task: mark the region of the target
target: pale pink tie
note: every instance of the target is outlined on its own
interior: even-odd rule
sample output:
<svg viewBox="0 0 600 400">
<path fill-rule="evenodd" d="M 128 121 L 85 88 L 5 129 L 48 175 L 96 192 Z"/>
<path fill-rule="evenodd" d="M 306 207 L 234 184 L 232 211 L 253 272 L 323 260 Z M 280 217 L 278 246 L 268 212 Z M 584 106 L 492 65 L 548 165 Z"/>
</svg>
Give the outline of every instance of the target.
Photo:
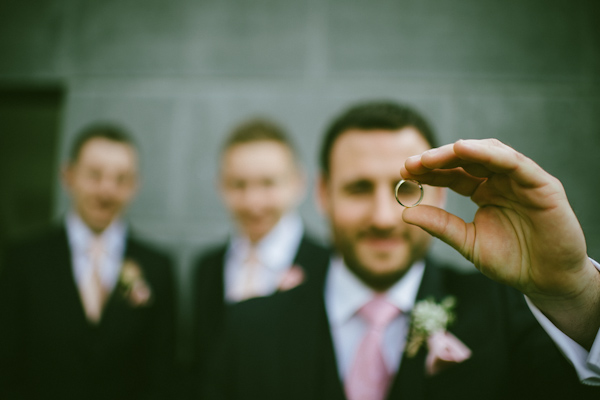
<svg viewBox="0 0 600 400">
<path fill-rule="evenodd" d="M 255 247 L 251 247 L 248 252 L 243 264 L 243 279 L 240 280 L 238 289 L 235 297 L 237 301 L 240 301 L 259 296 L 258 282 L 261 265 L 257 250 Z"/>
<path fill-rule="evenodd" d="M 387 394 L 392 376 L 385 363 L 382 351 L 382 345 L 384 333 L 387 326 L 401 312 L 398 308 L 386 300 L 382 295 L 378 295 L 360 309 L 358 313 L 368 323 L 368 330 L 359 347 L 348 375 L 345 380 L 345 389 L 348 400 L 383 400 Z"/>
<path fill-rule="evenodd" d="M 100 273 L 102 260 L 105 255 L 105 251 L 103 243 L 100 238 L 96 237 L 91 242 L 89 250 L 89 258 L 91 266 L 89 269 L 80 286 L 80 294 L 87 318 L 91 322 L 95 324 L 99 322 L 102 314 L 102 310 L 107 296 L 107 292 L 101 280 Z"/>
</svg>

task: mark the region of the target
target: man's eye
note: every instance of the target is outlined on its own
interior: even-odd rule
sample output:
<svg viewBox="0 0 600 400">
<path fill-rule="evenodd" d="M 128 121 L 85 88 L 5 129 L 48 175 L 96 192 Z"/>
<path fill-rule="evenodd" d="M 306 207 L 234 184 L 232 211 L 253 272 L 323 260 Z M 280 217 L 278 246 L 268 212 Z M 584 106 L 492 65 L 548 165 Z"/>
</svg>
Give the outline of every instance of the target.
<svg viewBox="0 0 600 400">
<path fill-rule="evenodd" d="M 260 181 L 260 183 L 262 187 L 266 188 L 270 188 L 275 186 L 277 182 L 273 179 L 265 179 Z"/>
<path fill-rule="evenodd" d="M 239 190 L 243 190 L 245 189 L 246 185 L 244 181 L 230 181 L 228 186 L 232 189 Z"/>
<path fill-rule="evenodd" d="M 347 185 L 345 188 L 345 191 L 350 194 L 364 194 L 368 193 L 372 191 L 372 186 L 370 183 L 366 182 L 358 182 Z"/>
<path fill-rule="evenodd" d="M 88 170 L 86 176 L 91 180 L 95 181 L 99 181 L 101 177 L 101 175 L 99 171 L 95 170 Z"/>
<path fill-rule="evenodd" d="M 120 186 L 127 184 L 131 181 L 131 177 L 129 175 L 123 174 L 122 175 L 118 175 L 116 179 L 116 183 Z"/>
</svg>

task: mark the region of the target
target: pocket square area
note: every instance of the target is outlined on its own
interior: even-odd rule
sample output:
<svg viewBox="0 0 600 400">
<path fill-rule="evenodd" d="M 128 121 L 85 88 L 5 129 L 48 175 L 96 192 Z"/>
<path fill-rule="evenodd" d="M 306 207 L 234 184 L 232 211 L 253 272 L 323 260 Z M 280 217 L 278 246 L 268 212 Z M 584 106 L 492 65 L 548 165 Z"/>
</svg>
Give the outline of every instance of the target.
<svg viewBox="0 0 600 400">
<path fill-rule="evenodd" d="M 470 358 L 472 352 L 468 347 L 452 334 L 446 331 L 440 331 L 433 334 L 427 339 L 428 353 L 426 360 L 426 371 L 428 375 L 432 376 L 455 364 L 461 363 Z"/>
</svg>

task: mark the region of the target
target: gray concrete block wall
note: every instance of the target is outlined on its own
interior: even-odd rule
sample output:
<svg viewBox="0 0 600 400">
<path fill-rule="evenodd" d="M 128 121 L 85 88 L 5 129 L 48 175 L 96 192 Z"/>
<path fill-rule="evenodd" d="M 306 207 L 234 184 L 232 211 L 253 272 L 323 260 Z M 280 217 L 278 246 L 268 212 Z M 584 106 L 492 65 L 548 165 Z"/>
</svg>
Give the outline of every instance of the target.
<svg viewBox="0 0 600 400">
<path fill-rule="evenodd" d="M 597 209 L 600 187 L 596 170 L 600 156 L 600 23 L 596 0 L 458 0 L 450 2 L 435 0 L 167 0 L 48 0 L 22 1 L 6 0 L 0 4 L 0 85 L 61 85 L 66 91 L 60 150 L 62 155 L 74 133 L 89 121 L 112 118 L 131 129 L 141 144 L 143 163 L 143 187 L 129 214 L 136 230 L 176 253 L 183 291 L 187 290 L 190 260 L 199 248 L 223 238 L 229 230 L 229 220 L 214 189 L 219 147 L 224 135 L 242 118 L 259 114 L 273 117 L 289 128 L 302 153 L 309 179 L 314 182 L 319 141 L 327 121 L 349 103 L 366 98 L 391 98 L 411 103 L 430 117 L 444 144 L 460 138 L 498 137 L 531 157 L 562 180 L 587 236 L 590 254 L 600 260 L 600 214 Z M 325 238 L 328 232 L 313 201 L 314 191 L 310 189 L 300 210 L 311 228 Z M 476 208 L 467 200 L 451 195 L 448 208 L 469 221 Z M 456 253 L 438 242 L 434 247 L 436 254 L 462 262 Z M 66 207 L 65 198 L 57 184 L 58 214 Z"/>
<path fill-rule="evenodd" d="M 336 11 L 330 14 L 331 32 L 332 64 L 335 69 L 345 73 L 362 74 L 366 71 L 373 74 L 435 77 L 440 75 L 455 77 L 489 77 L 510 78 L 537 77 L 541 74 L 551 77 L 577 73 L 582 64 L 578 46 L 572 46 L 580 40 L 580 9 L 571 3 L 556 1 L 482 1 L 478 0 L 446 2 L 433 0 L 420 1 L 366 0 L 349 2 L 338 0 L 332 3 Z M 362 51 L 356 51 L 357 45 Z"/>
</svg>

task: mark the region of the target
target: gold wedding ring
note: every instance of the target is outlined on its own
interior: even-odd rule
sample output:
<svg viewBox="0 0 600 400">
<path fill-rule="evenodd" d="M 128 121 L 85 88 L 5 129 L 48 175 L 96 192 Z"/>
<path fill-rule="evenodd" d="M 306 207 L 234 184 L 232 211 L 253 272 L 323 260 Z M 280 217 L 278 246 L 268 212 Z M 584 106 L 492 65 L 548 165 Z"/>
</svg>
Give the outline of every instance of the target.
<svg viewBox="0 0 600 400">
<path fill-rule="evenodd" d="M 398 203 L 402 206 L 407 208 L 411 208 L 416 206 L 420 204 L 423 199 L 424 195 L 424 190 L 422 185 L 420 182 L 412 180 L 400 180 L 395 188 L 395 197 Z M 407 202 L 411 202 L 417 199 L 417 186 L 420 191 L 420 195 L 418 196 L 418 200 L 411 204 L 406 204 Z M 403 189 L 402 191 L 401 188 L 405 184 L 406 184 Z"/>
</svg>

